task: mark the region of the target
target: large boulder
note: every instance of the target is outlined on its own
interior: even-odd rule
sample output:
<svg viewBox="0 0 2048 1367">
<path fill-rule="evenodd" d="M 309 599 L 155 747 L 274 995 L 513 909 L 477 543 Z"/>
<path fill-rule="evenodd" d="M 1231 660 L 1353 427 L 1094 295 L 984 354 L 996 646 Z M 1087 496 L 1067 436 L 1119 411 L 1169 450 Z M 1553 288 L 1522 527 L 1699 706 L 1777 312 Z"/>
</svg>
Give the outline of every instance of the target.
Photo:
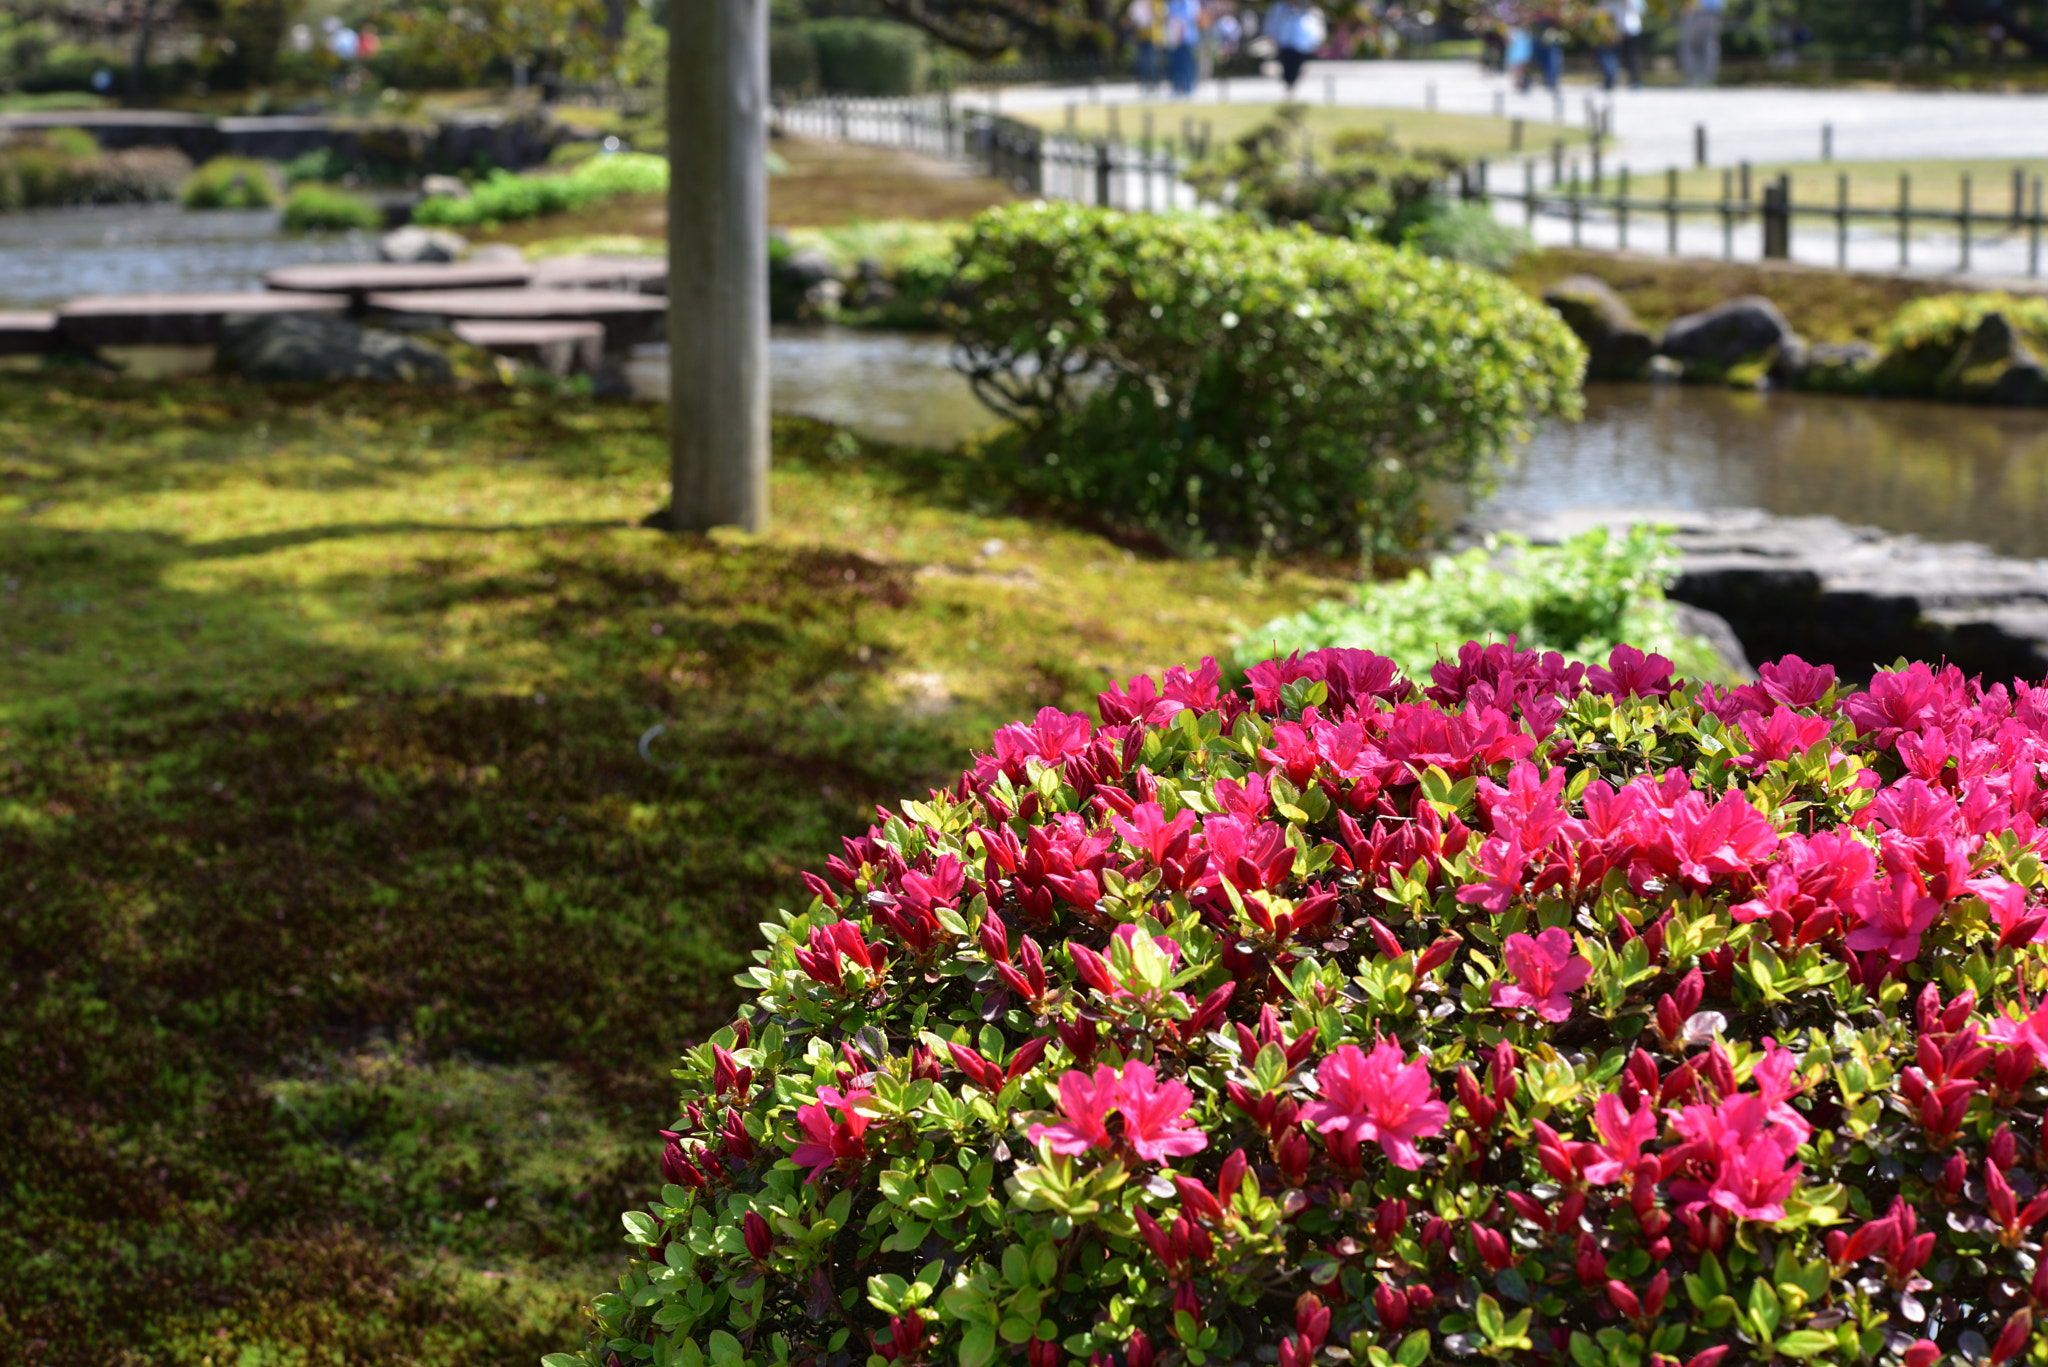
<svg viewBox="0 0 2048 1367">
<path fill-rule="evenodd" d="M 450 263 L 460 260 L 468 247 L 468 241 L 458 233 L 445 229 L 408 226 L 388 233 L 379 239 L 378 256 L 381 261 L 408 264 L 435 263 Z"/>
<path fill-rule="evenodd" d="M 414 338 L 363 327 L 330 315 L 234 315 L 223 322 L 220 350 L 221 363 L 254 380 L 293 382 L 317 382 L 341 380 L 442 383 L 453 380 L 452 366 L 441 352 Z"/>
<path fill-rule="evenodd" d="M 1763 296 L 1742 296 L 1673 321 L 1665 330 L 1657 352 L 1680 362 L 1687 380 L 1755 384 L 1769 374 L 1781 378 L 1796 377 L 1805 367 L 1808 349 L 1773 302 Z"/>
<path fill-rule="evenodd" d="M 1656 349 L 1656 342 L 1625 302 L 1605 281 L 1589 275 L 1573 275 L 1545 289 L 1542 298 L 1558 314 L 1586 346 L 1588 354 L 1587 378 L 1620 380 L 1640 378 Z"/>
<path fill-rule="evenodd" d="M 2048 376 L 2041 361 L 2005 313 L 1994 311 L 1983 316 L 1966 344 L 1959 349 L 1940 382 L 1939 391 L 1944 397 L 2004 405 L 2037 405 L 2048 401 Z"/>
</svg>

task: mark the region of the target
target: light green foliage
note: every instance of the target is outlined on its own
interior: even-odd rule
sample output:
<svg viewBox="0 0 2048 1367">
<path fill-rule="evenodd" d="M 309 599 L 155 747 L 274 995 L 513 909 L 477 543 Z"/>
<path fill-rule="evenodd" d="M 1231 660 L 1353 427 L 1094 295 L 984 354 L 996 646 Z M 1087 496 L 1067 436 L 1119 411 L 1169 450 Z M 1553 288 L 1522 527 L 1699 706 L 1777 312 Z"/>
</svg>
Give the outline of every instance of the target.
<svg viewBox="0 0 2048 1367">
<path fill-rule="evenodd" d="M 294 189 L 286 201 L 281 224 L 288 231 L 298 232 L 359 230 L 374 231 L 384 226 L 384 215 L 379 208 L 360 197 L 330 186 L 308 183 Z"/>
<path fill-rule="evenodd" d="M 2040 394 L 1998 394 L 2000 380 L 2008 368 L 2009 353 L 2005 347 L 1991 346 L 1985 355 L 1976 355 L 1973 344 L 1981 324 L 1994 314 L 2003 317 L 2015 338 L 2031 343 L 2038 354 L 2048 343 L 2048 300 L 1989 292 L 1941 295 L 1912 301 L 1900 309 L 1878 337 L 1885 354 L 1868 376 L 1871 389 L 1888 394 L 1968 399 L 2001 398 L 2008 402 L 2023 398 L 2039 402 Z"/>
<path fill-rule="evenodd" d="M 1038 204 L 990 210 L 972 222 L 948 322 L 978 394 L 1021 428 L 1002 453 L 1035 497 L 1147 532 L 1172 545 L 1308 548 L 1335 553 L 1401 551 L 1427 530 L 1424 491 L 1432 481 L 1483 487 L 1501 450 L 1547 415 L 1576 416 L 1585 351 L 1553 312 L 1493 274 L 1395 249 L 1289 229 Z"/>
<path fill-rule="evenodd" d="M 1463 642 L 1515 639 L 1521 647 L 1557 651 L 1572 660 L 1604 665 L 1614 646 L 1624 643 L 1673 659 L 1682 675 L 1713 678 L 1721 671 L 1710 648 L 1679 633 L 1664 592 L 1677 563 L 1667 534 L 1639 525 L 1619 538 L 1597 527 L 1556 546 L 1532 546 L 1522 537 L 1506 536 L 1454 556 L 1443 556 L 1399 581 L 1364 584 L 1351 599 L 1328 600 L 1296 615 L 1276 620 L 1252 634 L 1239 652 L 1242 664 L 1327 647 L 1363 648 L 1392 658 L 1409 674 L 1422 678 L 1439 658 L 1454 658 Z"/>
<path fill-rule="evenodd" d="M 842 278 L 855 279 L 863 263 L 872 263 L 879 271 L 885 297 L 869 298 L 865 283 L 857 280 L 853 294 L 831 314 L 832 321 L 851 326 L 928 329 L 940 326 L 940 307 L 958 268 L 961 224 L 915 220 L 856 220 L 841 226 L 793 229 L 771 246 L 771 260 L 778 262 L 797 250 L 816 251 L 831 262 Z M 772 289 L 771 306 L 780 320 L 807 317 L 803 302 L 786 289 Z"/>
<path fill-rule="evenodd" d="M 329 144 L 285 161 L 280 168 L 288 187 L 308 182 L 339 181 L 351 170 L 349 162 Z"/>
<path fill-rule="evenodd" d="M 1506 272 L 1535 247 L 1526 231 L 1501 221 L 1485 205 L 1452 199 L 1430 198 L 1413 207 L 1410 213 L 1390 226 L 1398 231 L 1398 242 L 1433 257 L 1440 257 L 1493 271 Z"/>
<path fill-rule="evenodd" d="M 517 174 L 500 171 L 473 187 L 471 198 L 429 197 L 416 208 L 413 221 L 422 225 L 456 227 L 516 221 L 580 209 L 598 201 L 630 194 L 659 193 L 668 185 L 668 160 L 648 153 L 621 153 L 591 157 L 566 174 Z"/>
<path fill-rule="evenodd" d="M 1302 105 L 1282 105 L 1271 118 L 1193 167 L 1187 178 L 1205 198 L 1271 223 L 1304 223 L 1322 232 L 1341 235 L 1378 235 L 1398 241 L 1398 230 L 1388 232 L 1434 194 L 1441 181 L 1456 169 L 1458 161 L 1446 153 L 1404 150 L 1384 132 L 1351 129 L 1319 142 L 1307 126 Z"/>
<path fill-rule="evenodd" d="M 220 156 L 209 160 L 197 169 L 187 181 L 180 195 L 185 208 L 199 210 L 265 208 L 277 206 L 282 198 L 275 171 L 268 163 L 250 158 Z"/>
<path fill-rule="evenodd" d="M 144 202 L 172 198 L 191 165 L 179 153 L 169 148 L 142 148 L 103 154 L 90 134 L 78 128 L 59 128 L 18 133 L 0 145 L 0 211 L 69 205 Z"/>
</svg>

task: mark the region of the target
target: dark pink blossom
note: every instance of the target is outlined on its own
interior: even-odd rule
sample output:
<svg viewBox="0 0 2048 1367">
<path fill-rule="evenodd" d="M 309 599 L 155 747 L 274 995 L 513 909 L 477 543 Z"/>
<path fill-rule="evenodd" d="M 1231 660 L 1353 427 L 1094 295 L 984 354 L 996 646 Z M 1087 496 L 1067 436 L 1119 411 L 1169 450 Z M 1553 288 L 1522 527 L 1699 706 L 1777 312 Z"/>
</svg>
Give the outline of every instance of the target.
<svg viewBox="0 0 2048 1367">
<path fill-rule="evenodd" d="M 1417 1170 L 1423 1161 L 1414 1141 L 1440 1133 L 1450 1113 L 1447 1105 L 1436 1096 L 1425 1064 L 1407 1061 L 1399 1043 L 1382 1039 L 1369 1055 L 1349 1044 L 1326 1056 L 1318 1066 L 1317 1079 L 1322 1095 L 1301 1108 L 1301 1120 L 1322 1133 L 1340 1135 L 1353 1145 L 1377 1141 L 1390 1161 L 1402 1169 Z"/>
<path fill-rule="evenodd" d="M 1152 1162 L 1199 1152 L 1207 1145 L 1207 1136 L 1198 1128 L 1185 1123 L 1184 1118 L 1193 1103 L 1193 1095 L 1182 1081 L 1159 1079 L 1150 1065 L 1132 1060 L 1119 1073 L 1099 1064 L 1092 1077 L 1071 1069 L 1059 1081 L 1061 1121 L 1033 1125 L 1027 1135 L 1057 1154 L 1078 1155 L 1095 1148 L 1114 1150 L 1119 1142 L 1107 1124 L 1112 1114 L 1120 1118 L 1122 1139 L 1141 1158 Z"/>
<path fill-rule="evenodd" d="M 1927 895 L 1911 874 L 1856 886 L 1851 898 L 1855 926 L 1846 936 L 1847 947 L 1860 953 L 1883 952 L 1894 965 L 1908 963 L 1918 955 L 1922 936 L 1941 915 L 1941 903 Z"/>
<path fill-rule="evenodd" d="M 809 1181 L 816 1182 L 830 1169 L 839 1163 L 857 1164 L 865 1161 L 866 1154 L 863 1135 L 870 1119 L 857 1109 L 857 1104 L 871 1094 L 866 1088 L 855 1088 L 844 1094 L 833 1086 L 819 1088 L 818 1102 L 798 1108 L 797 1117 L 805 1137 L 791 1151 L 791 1158 L 800 1167 L 812 1167 Z M 837 1119 L 830 1113 L 834 1110 L 839 1112 Z"/>
<path fill-rule="evenodd" d="M 1645 1145 L 1656 1138 L 1660 1126 L 1654 1103 L 1647 1100 L 1632 1113 L 1620 1097 L 1605 1093 L 1595 1102 L 1594 1125 L 1601 1138 L 1600 1143 L 1581 1146 L 1582 1172 L 1589 1183 L 1604 1185 L 1627 1180 L 1633 1172 Z"/>
<path fill-rule="evenodd" d="M 1577 952 L 1570 934 L 1553 926 L 1535 937 L 1520 933 L 1509 936 L 1503 946 L 1503 963 L 1516 982 L 1494 982 L 1491 989 L 1491 1004 L 1500 1009 L 1530 1009 L 1543 1019 L 1559 1024 L 1571 1017 L 1570 995 L 1584 985 L 1592 971 L 1591 963 Z"/>
<path fill-rule="evenodd" d="M 1585 672 L 1588 689 L 1618 699 L 1633 696 L 1649 699 L 1658 699 L 1668 696 L 1672 688 L 1672 662 L 1659 654 L 1647 654 L 1624 643 L 1613 648 L 1606 668 L 1592 667 Z"/>
</svg>

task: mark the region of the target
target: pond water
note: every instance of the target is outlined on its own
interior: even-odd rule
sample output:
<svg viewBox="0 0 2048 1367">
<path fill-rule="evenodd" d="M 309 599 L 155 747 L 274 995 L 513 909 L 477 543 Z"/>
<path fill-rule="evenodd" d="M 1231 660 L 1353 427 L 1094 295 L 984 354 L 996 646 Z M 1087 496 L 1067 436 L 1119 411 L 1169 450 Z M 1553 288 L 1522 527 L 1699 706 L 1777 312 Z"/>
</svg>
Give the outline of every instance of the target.
<svg viewBox="0 0 2048 1367">
<path fill-rule="evenodd" d="M 262 273 L 277 267 L 319 261 L 365 261 L 375 259 L 375 237 L 361 233 L 288 235 L 280 233 L 278 210 L 186 211 L 174 203 L 0 213 L 0 309 L 49 308 L 88 294 L 236 290 L 260 287 Z"/>
<path fill-rule="evenodd" d="M 1482 511 L 1540 511 L 1585 504 L 1652 504 L 1684 508 L 1755 507 L 1782 514 L 1821 514 L 1937 540 L 1976 540 L 2006 554 L 2048 557 L 2048 412 L 1785 393 L 1748 393 L 1703 386 L 1605 384 L 1589 386 L 1585 420 L 1549 423 L 1520 451 Z M 947 341 L 933 336 L 793 328 L 776 330 L 771 341 L 771 398 L 777 411 L 825 417 L 888 440 L 943 444 L 990 425 L 991 417 L 950 367 Z M 635 379 L 657 393 L 666 389 L 665 358 L 647 357 L 634 362 Z"/>
</svg>

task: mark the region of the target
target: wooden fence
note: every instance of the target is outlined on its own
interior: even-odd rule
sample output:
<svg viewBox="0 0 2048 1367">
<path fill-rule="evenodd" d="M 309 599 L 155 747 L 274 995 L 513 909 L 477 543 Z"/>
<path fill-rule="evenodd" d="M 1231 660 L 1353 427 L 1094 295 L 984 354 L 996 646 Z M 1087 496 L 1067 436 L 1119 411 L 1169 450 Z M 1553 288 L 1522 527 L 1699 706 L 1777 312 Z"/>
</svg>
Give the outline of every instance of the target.
<svg viewBox="0 0 2048 1367">
<path fill-rule="evenodd" d="M 1012 186 L 1020 193 L 1143 212 L 1194 208 L 1198 198 L 1182 178 L 1183 167 L 1206 152 L 1207 127 L 1185 122 L 1179 137 L 1157 135 L 1147 114 L 1134 142 L 1117 135 L 1091 139 L 982 110 L 956 110 L 949 96 L 933 98 L 822 98 L 779 103 L 772 117 L 785 133 L 902 149 L 936 157 L 971 161 L 986 175 Z"/>
<path fill-rule="evenodd" d="M 1584 227 L 1596 215 L 1612 225 L 1617 249 L 1630 250 L 1632 225 L 1640 233 L 1646 219 L 1653 234 L 1661 219 L 1665 252 L 1677 254 L 1681 219 L 1719 222 L 1724 259 L 1734 259 L 1737 226 L 1760 223 L 1763 259 L 1791 260 L 1794 221 L 1818 221 L 1833 227 L 1835 266 L 1847 269 L 1851 223 L 1891 224 L 1900 270 L 1912 267 L 1914 225 L 1954 229 L 1957 272 L 1969 272 L 1975 239 L 1987 232 L 2026 233 L 2028 275 L 2040 275 L 2044 182 L 2017 168 L 2002 189 L 2008 202 L 1994 206 L 1991 194 L 1978 201 L 1970 173 L 1958 175 L 1956 208 L 1915 207 L 1911 175 L 1899 174 L 1896 202 L 1882 207 L 1852 203 L 1850 173 L 1838 173 L 1833 200 L 1795 200 L 1790 176 L 1781 174 L 1754 187 L 1749 167 L 1723 169 L 1718 197 L 1682 196 L 1677 168 L 1663 173 L 1661 192 L 1642 195 L 1626 166 L 1609 176 L 1598 170 L 1585 182 L 1575 162 L 1567 173 L 1553 160 L 1550 186 L 1539 187 L 1539 160 L 1521 162 L 1520 188 L 1491 186 L 1488 161 L 1481 159 L 1459 177 L 1459 192 L 1463 198 L 1489 203 L 1496 200 L 1522 204 L 1525 223 L 1532 226 L 1541 213 L 1569 220 L 1572 246 L 1583 245 Z"/>
</svg>

